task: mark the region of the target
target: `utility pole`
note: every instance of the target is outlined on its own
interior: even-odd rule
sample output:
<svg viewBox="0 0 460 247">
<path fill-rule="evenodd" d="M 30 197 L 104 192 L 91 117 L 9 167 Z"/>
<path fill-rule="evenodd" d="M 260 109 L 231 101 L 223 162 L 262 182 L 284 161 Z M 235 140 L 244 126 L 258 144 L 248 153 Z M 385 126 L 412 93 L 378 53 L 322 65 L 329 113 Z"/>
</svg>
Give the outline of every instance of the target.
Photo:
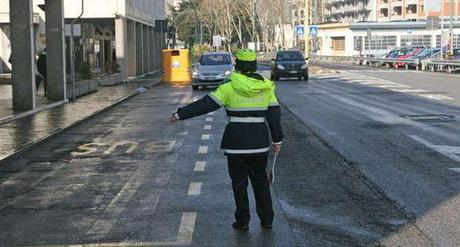
<svg viewBox="0 0 460 247">
<path fill-rule="evenodd" d="M 451 8 L 450 25 L 450 31 L 449 29 L 450 35 L 450 43 L 449 41 L 450 47 L 450 55 L 453 56 L 453 52 L 454 36 L 453 29 L 454 11 L 454 0 L 451 0 Z"/>
<path fill-rule="evenodd" d="M 440 38 L 441 44 L 440 43 L 441 52 L 441 59 L 445 58 L 444 57 L 443 54 L 443 50 L 444 34 L 444 0 L 439 1 L 441 2 L 441 40 Z"/>
<path fill-rule="evenodd" d="M 310 6 L 310 0 L 305 0 L 305 15 L 304 28 L 305 46 L 305 58 L 308 59 L 309 57 L 309 41 L 310 37 L 309 24 L 310 10 L 309 12 Z"/>
</svg>

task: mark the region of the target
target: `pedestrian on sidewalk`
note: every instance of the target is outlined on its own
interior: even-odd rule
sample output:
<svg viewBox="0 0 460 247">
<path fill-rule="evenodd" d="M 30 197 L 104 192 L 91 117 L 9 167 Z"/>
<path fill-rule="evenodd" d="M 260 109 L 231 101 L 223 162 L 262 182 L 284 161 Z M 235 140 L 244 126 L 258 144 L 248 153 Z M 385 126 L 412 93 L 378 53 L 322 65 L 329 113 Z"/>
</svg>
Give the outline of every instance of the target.
<svg viewBox="0 0 460 247">
<path fill-rule="evenodd" d="M 247 190 L 249 177 L 255 196 L 257 212 L 259 216 L 261 227 L 271 229 L 274 215 L 272 201 L 266 170 L 270 148 L 270 133 L 275 153 L 280 153 L 283 136 L 280 120 L 280 108 L 275 93 L 275 83 L 256 73 L 257 67 L 256 52 L 249 50 L 237 50 L 236 55 L 235 71 L 231 74 L 230 81 L 221 85 L 214 91 L 201 99 L 186 106 L 177 109 L 171 118 L 171 122 L 176 122 L 215 111 L 221 107 L 225 107 L 229 121 L 226 127 L 221 144 L 228 161 L 228 170 L 232 181 L 232 185 L 236 207 L 235 220 L 231 227 L 241 230 L 247 230 L 250 219 L 250 214 Z"/>
<path fill-rule="evenodd" d="M 48 92 L 47 75 L 47 62 L 46 47 L 41 54 L 39 56 L 37 60 L 37 67 L 38 71 L 42 77 L 44 89 L 44 95 L 46 96 Z M 40 85 L 37 85 L 37 91 L 39 86 Z"/>
</svg>

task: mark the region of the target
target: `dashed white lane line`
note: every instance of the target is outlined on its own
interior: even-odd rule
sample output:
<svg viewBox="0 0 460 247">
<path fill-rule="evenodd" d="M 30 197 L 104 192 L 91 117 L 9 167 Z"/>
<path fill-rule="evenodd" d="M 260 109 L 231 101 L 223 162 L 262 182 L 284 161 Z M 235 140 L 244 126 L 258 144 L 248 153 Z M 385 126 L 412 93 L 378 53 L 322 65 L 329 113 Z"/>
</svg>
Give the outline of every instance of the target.
<svg viewBox="0 0 460 247">
<path fill-rule="evenodd" d="M 204 120 L 207 122 L 212 122 L 214 120 L 213 117 L 209 117 Z"/>
<path fill-rule="evenodd" d="M 209 134 L 204 134 L 201 136 L 201 140 L 210 140 L 211 139 L 211 135 Z"/>
<path fill-rule="evenodd" d="M 427 94 L 429 93 L 425 94 L 422 93 L 417 95 L 431 99 L 438 100 L 454 100 L 454 98 L 440 94 Z"/>
<path fill-rule="evenodd" d="M 212 129 L 212 125 L 205 125 L 204 128 L 204 130 L 211 130 Z"/>
<path fill-rule="evenodd" d="M 455 172 L 460 173 L 460 168 L 447 168 L 450 170 Z"/>
<path fill-rule="evenodd" d="M 207 115 L 214 115 L 216 113 L 214 112 L 211 112 L 207 113 Z"/>
<path fill-rule="evenodd" d="M 389 90 L 402 93 L 427 93 L 428 91 L 421 89 L 405 89 L 391 88 L 393 89 L 389 89 Z"/>
<path fill-rule="evenodd" d="M 200 146 L 198 152 L 200 154 L 204 154 L 208 153 L 208 146 Z"/>
<path fill-rule="evenodd" d="M 206 166 L 206 162 L 204 161 L 197 161 L 195 164 L 195 166 L 194 171 L 196 172 L 200 172 L 204 171 Z"/>
<path fill-rule="evenodd" d="M 188 195 L 192 196 L 199 195 L 201 194 L 201 190 L 202 184 L 201 182 L 194 182 L 190 183 L 188 191 Z"/>
</svg>

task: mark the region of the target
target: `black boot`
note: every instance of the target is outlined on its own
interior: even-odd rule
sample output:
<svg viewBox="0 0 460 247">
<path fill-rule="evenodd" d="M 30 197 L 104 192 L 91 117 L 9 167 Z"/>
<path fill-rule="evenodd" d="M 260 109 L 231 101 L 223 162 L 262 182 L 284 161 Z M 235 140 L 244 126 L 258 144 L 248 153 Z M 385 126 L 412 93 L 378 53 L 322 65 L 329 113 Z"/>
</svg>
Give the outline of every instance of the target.
<svg viewBox="0 0 460 247">
<path fill-rule="evenodd" d="M 249 229 L 248 224 L 243 224 L 236 222 L 235 221 L 232 225 L 233 228 L 236 229 L 243 231 L 247 231 Z"/>
</svg>

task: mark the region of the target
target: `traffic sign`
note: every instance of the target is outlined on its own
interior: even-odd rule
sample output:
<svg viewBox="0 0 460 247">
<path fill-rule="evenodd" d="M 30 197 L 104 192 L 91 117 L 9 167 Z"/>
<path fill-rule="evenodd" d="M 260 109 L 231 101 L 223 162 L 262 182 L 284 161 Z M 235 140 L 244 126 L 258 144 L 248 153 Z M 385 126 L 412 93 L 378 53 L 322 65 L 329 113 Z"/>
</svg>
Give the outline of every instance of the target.
<svg viewBox="0 0 460 247">
<path fill-rule="evenodd" d="M 300 36 L 303 36 L 305 32 L 304 26 L 296 26 L 295 29 L 295 33 Z"/>
<path fill-rule="evenodd" d="M 319 35 L 318 34 L 318 26 L 311 26 L 309 27 L 310 29 L 310 35 L 315 36 Z"/>
</svg>

